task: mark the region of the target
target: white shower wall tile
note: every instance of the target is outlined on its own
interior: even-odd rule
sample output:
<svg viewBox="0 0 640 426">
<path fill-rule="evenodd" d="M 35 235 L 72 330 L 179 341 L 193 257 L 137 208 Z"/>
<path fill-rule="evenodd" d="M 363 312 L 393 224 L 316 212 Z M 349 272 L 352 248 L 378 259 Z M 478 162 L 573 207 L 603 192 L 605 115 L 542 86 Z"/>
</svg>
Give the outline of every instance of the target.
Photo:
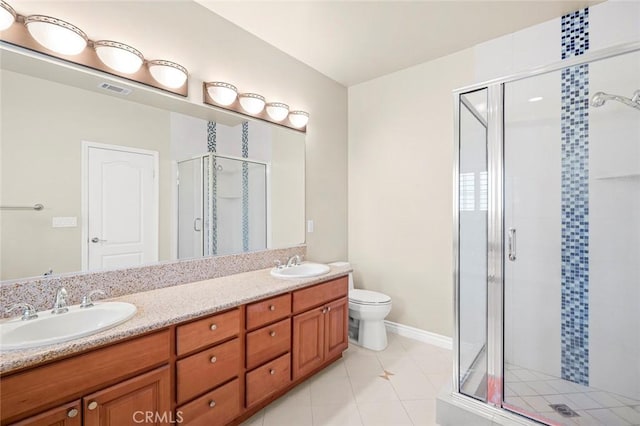
<svg viewBox="0 0 640 426">
<path fill-rule="evenodd" d="M 590 30 L 591 34 L 590 38 L 591 50 L 601 49 L 628 42 L 640 41 L 640 2 L 636 1 L 620 0 L 610 0 L 591 7 L 590 26 Z"/>
</svg>

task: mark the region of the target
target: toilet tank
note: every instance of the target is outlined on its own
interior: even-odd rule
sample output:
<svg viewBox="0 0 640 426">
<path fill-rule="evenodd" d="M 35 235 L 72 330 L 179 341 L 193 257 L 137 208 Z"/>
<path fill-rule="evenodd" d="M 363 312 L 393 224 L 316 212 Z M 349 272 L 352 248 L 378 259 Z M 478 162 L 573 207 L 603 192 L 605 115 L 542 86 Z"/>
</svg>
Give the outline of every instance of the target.
<svg viewBox="0 0 640 426">
<path fill-rule="evenodd" d="M 330 266 L 343 267 L 351 267 L 350 263 L 345 261 L 341 261 L 337 262 L 329 263 Z M 349 290 L 355 289 L 354 288 L 353 275 L 354 274 L 350 272 L 348 275 L 348 285 Z"/>
</svg>

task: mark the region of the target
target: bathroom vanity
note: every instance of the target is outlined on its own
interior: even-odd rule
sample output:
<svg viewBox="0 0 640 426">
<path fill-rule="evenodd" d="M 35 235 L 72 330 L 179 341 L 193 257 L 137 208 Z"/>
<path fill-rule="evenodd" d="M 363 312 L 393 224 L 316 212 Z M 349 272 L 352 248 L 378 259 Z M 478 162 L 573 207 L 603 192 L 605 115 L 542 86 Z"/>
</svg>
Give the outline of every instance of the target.
<svg viewBox="0 0 640 426">
<path fill-rule="evenodd" d="M 286 281 L 272 278 L 263 270 L 125 296 L 118 299 L 138 305 L 138 312 L 132 320 L 105 332 L 48 348 L 3 353 L 0 396 L 1 424 L 76 425 L 172 424 L 207 425 L 238 424 L 298 384 L 339 358 L 348 345 L 348 281 L 343 270 L 334 268 L 324 277 Z"/>
</svg>

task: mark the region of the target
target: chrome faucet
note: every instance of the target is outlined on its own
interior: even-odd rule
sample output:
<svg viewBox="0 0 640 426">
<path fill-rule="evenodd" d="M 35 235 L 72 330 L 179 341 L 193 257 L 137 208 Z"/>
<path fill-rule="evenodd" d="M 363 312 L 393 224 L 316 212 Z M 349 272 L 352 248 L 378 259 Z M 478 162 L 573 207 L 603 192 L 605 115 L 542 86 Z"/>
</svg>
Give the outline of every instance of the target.
<svg viewBox="0 0 640 426">
<path fill-rule="evenodd" d="M 298 255 L 294 255 L 288 259 L 286 266 L 289 267 L 299 265 L 301 262 L 301 257 Z"/>
<path fill-rule="evenodd" d="M 82 301 L 80 305 L 80 308 L 88 308 L 94 306 L 93 300 L 92 299 L 96 296 L 102 296 L 102 297 L 106 296 L 106 293 L 102 290 L 98 289 L 98 290 L 91 291 L 91 292 L 84 296 L 83 295 Z"/>
<path fill-rule="evenodd" d="M 61 287 L 57 292 L 55 302 L 53 307 L 52 314 L 60 314 L 68 312 L 67 301 L 67 292 L 65 288 Z"/>
<path fill-rule="evenodd" d="M 20 308 L 22 309 L 22 314 L 21 318 L 24 322 L 24 320 L 29 320 L 34 319 L 38 317 L 36 310 L 31 304 L 25 303 L 17 303 L 8 308 L 5 312 L 8 313 Z"/>
</svg>

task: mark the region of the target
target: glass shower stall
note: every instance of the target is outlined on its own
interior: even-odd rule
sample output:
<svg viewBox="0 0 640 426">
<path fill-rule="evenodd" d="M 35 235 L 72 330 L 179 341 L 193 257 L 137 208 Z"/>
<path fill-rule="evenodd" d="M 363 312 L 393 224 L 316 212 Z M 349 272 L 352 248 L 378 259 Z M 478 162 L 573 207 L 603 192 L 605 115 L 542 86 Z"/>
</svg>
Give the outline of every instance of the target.
<svg viewBox="0 0 640 426">
<path fill-rule="evenodd" d="M 474 408 L 483 407 L 512 416 L 551 425 L 640 425 L 640 42 L 571 58 L 552 66 L 454 92 L 456 128 L 454 233 L 455 263 L 455 334 L 454 397 Z"/>
</svg>

